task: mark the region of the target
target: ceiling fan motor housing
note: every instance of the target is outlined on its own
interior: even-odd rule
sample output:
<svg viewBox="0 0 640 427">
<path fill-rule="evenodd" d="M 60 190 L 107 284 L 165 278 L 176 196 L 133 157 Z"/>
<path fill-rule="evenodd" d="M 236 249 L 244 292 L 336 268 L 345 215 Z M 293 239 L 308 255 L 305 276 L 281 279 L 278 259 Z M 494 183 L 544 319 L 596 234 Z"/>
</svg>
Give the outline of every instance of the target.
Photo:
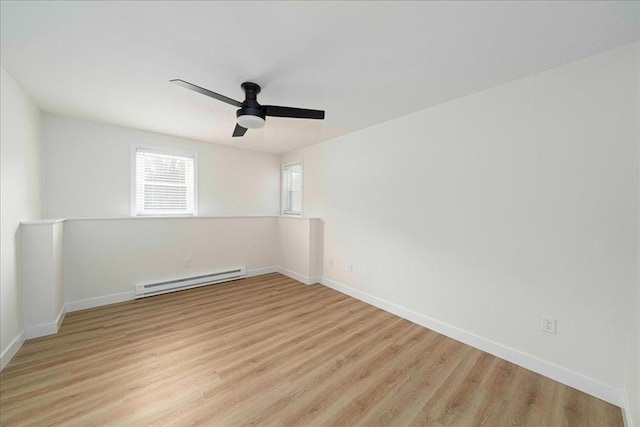
<svg viewBox="0 0 640 427">
<path fill-rule="evenodd" d="M 246 96 L 241 108 L 237 110 L 236 115 L 240 126 L 247 128 L 259 128 L 264 126 L 266 116 L 264 110 L 257 101 L 257 95 L 261 90 L 260 86 L 251 82 L 244 82 L 241 86 L 245 92 Z"/>
<path fill-rule="evenodd" d="M 236 113 L 237 117 L 248 115 L 260 117 L 264 120 L 266 116 L 261 107 L 245 107 L 243 106 L 242 108 L 238 109 Z"/>
</svg>

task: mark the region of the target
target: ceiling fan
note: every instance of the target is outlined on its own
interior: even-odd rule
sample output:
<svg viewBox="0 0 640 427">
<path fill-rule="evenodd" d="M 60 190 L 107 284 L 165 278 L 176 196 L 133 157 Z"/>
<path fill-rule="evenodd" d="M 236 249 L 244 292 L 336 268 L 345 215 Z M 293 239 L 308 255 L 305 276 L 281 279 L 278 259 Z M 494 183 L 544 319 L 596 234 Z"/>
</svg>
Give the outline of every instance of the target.
<svg viewBox="0 0 640 427">
<path fill-rule="evenodd" d="M 322 110 L 316 110 L 290 107 L 267 105 L 260 105 L 257 101 L 257 95 L 261 92 L 261 88 L 258 84 L 250 82 L 245 82 L 240 85 L 245 92 L 245 100 L 241 102 L 198 86 L 180 79 L 172 79 L 171 82 L 186 88 L 234 106 L 239 107 L 236 113 L 237 117 L 237 123 L 232 136 L 235 137 L 242 137 L 248 129 L 260 128 L 264 126 L 266 116 L 309 119 L 324 119 L 326 113 Z"/>
</svg>

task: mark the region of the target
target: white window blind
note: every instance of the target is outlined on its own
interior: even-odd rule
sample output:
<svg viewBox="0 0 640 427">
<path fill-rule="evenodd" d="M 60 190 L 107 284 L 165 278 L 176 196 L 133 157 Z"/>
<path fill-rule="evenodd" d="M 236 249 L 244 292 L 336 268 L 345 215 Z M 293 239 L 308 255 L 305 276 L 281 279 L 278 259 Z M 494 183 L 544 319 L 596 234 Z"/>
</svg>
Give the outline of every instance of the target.
<svg viewBox="0 0 640 427">
<path fill-rule="evenodd" d="M 296 163 L 283 166 L 283 213 L 289 214 L 302 215 L 302 181 L 303 177 L 302 172 L 302 163 Z"/>
<path fill-rule="evenodd" d="M 178 155 L 151 149 L 137 147 L 135 154 L 135 214 L 139 216 L 148 215 L 197 215 L 195 199 L 195 154 L 190 156 Z"/>
</svg>

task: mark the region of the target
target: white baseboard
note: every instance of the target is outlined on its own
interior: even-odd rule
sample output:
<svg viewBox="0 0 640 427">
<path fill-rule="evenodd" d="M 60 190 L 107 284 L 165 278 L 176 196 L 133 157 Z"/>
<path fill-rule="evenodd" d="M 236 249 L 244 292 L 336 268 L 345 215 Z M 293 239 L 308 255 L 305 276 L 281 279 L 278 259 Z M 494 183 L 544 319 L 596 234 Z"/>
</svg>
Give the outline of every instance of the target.
<svg viewBox="0 0 640 427">
<path fill-rule="evenodd" d="M 284 268 L 277 266 L 277 272 L 284 275 L 301 282 L 307 285 L 315 284 L 316 283 L 320 283 L 321 279 L 320 277 L 309 277 Z"/>
<path fill-rule="evenodd" d="M 60 328 L 61 326 L 63 321 L 66 314 L 66 304 L 63 304 L 56 319 L 56 333 Z"/>
<path fill-rule="evenodd" d="M 71 301 L 66 303 L 66 312 L 72 312 L 106 305 L 133 300 L 136 292 L 132 291 L 91 298 L 77 301 Z M 247 270 L 247 277 L 252 277 L 265 274 L 273 273 L 277 271 L 276 266 L 270 266 L 251 270 Z"/>
<path fill-rule="evenodd" d="M 312 277 L 309 277 L 307 285 L 308 284 L 318 284 L 322 283 L 322 276 L 311 276 Z"/>
<path fill-rule="evenodd" d="M 107 305 L 127 301 L 134 299 L 134 290 L 131 291 L 108 295 L 104 296 L 69 302 L 66 303 L 66 312 L 72 312 Z"/>
<path fill-rule="evenodd" d="M 9 345 L 0 355 L 0 371 L 3 370 L 19 350 L 27 338 L 24 329 L 15 337 Z"/>
<path fill-rule="evenodd" d="M 61 325 L 66 313 L 66 305 L 63 305 L 60 310 L 56 318 L 55 322 L 32 326 L 26 328 L 25 333 L 26 339 L 31 339 L 49 335 L 52 335 L 57 333 Z"/>
<path fill-rule="evenodd" d="M 277 272 L 277 267 L 273 266 L 269 266 L 267 267 L 259 268 L 255 269 L 247 270 L 246 275 L 247 273 L 247 277 L 252 277 L 267 274 L 273 273 Z"/>
<path fill-rule="evenodd" d="M 135 293 L 132 289 L 132 291 L 85 299 L 84 300 L 72 301 L 66 303 L 66 312 L 72 312 L 107 305 L 131 300 L 135 299 Z M 252 277 L 265 274 L 273 273 L 277 271 L 277 267 L 272 266 L 257 269 L 247 270 L 247 277 Z"/>
<path fill-rule="evenodd" d="M 43 324 L 27 327 L 25 331 L 26 339 L 32 339 L 50 335 L 56 334 L 58 330 L 57 323 L 55 322 Z"/>
<path fill-rule="evenodd" d="M 336 290 L 439 333 L 496 356 L 574 388 L 620 407 L 623 405 L 622 390 L 618 389 L 576 372 L 488 339 L 482 337 L 397 305 L 382 299 L 323 277 L 322 284 Z"/>
</svg>

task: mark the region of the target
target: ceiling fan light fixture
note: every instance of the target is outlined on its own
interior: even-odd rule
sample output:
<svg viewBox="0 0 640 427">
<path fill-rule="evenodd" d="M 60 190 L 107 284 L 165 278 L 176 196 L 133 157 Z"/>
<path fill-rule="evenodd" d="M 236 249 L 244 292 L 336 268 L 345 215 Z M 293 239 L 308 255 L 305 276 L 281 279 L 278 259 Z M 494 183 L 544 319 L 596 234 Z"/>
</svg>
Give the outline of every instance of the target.
<svg viewBox="0 0 640 427">
<path fill-rule="evenodd" d="M 237 115 L 237 123 L 241 126 L 248 129 L 253 129 L 262 128 L 265 124 L 265 119 L 259 116 L 253 115 Z"/>
</svg>

